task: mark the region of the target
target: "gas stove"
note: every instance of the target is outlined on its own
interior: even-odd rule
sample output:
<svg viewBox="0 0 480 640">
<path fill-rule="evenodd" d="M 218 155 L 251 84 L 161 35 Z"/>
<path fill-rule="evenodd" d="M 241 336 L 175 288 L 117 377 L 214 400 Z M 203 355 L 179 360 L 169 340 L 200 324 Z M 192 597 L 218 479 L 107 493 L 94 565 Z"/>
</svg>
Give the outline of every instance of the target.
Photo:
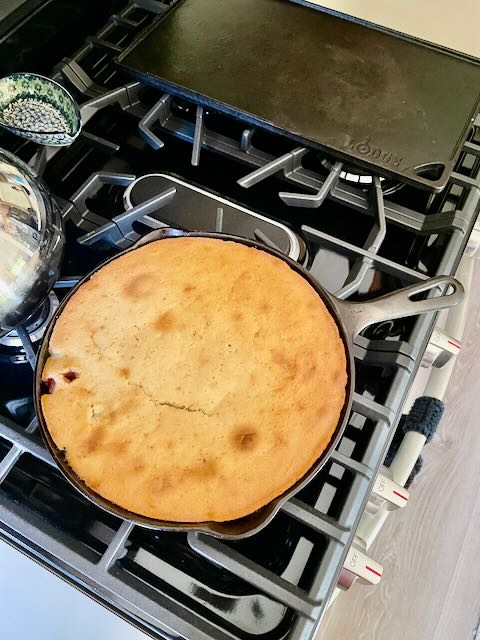
<svg viewBox="0 0 480 640">
<path fill-rule="evenodd" d="M 251 238 L 274 247 L 307 267 L 323 286 L 341 298 L 366 299 L 437 274 L 455 274 L 480 208 L 480 127 L 473 129 L 445 191 L 435 195 L 342 164 L 276 134 L 134 82 L 115 66 L 114 58 L 158 14 L 166 10 L 173 1 L 139 0 L 108 3 L 112 15 L 80 16 L 85 40 L 75 52 L 66 40 L 54 61 L 50 51 L 35 67 L 64 85 L 80 103 L 84 128 L 76 142 L 68 148 L 42 148 L 2 131 L 0 145 L 35 166 L 62 206 L 67 244 L 60 278 L 38 315 L 0 341 L 0 536 L 154 637 L 217 638 L 312 638 L 338 582 L 345 589 L 355 581 L 376 583 L 382 576 L 381 566 L 368 557 L 356 532 L 363 513 L 386 499 L 393 507 L 403 507 L 409 493 L 391 480 L 382 465 L 407 395 L 435 325 L 436 314 L 382 323 L 364 331 L 355 342 L 356 389 L 350 421 L 334 455 L 313 482 L 286 504 L 272 522 L 258 534 L 241 541 L 220 541 L 204 535 L 154 532 L 108 514 L 79 495 L 59 473 L 39 437 L 31 395 L 36 353 L 49 318 L 69 289 L 98 264 L 128 247 L 149 231 L 166 225 L 191 230 L 219 231 Z M 23 42 L 22 24 L 0 42 L 0 52 L 14 37 Z M 31 19 L 48 23 L 52 2 Z M 27 45 L 21 59 L 33 57 Z M 430 364 L 435 360 L 430 342 Z"/>
</svg>

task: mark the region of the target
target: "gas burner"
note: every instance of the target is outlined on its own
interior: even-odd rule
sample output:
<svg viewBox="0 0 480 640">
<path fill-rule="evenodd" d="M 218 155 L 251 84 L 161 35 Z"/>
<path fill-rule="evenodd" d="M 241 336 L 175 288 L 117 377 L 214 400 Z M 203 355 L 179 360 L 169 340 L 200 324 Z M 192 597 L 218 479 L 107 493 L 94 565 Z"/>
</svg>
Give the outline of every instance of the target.
<svg viewBox="0 0 480 640">
<path fill-rule="evenodd" d="M 29 337 L 32 344 L 37 343 L 43 336 L 47 328 L 49 322 L 59 305 L 59 301 L 55 293 L 51 292 L 48 297 L 38 310 L 23 323 L 24 328 Z M 0 339 L 0 349 L 3 350 L 6 348 L 14 348 L 23 350 L 23 345 L 22 340 L 17 330 L 13 330 Z"/>
<path fill-rule="evenodd" d="M 390 320 L 378 324 L 365 330 L 364 335 L 371 340 L 386 340 L 399 339 L 405 332 L 405 322 L 398 320 Z"/>
<path fill-rule="evenodd" d="M 218 232 L 245 237 L 258 241 L 285 254 L 295 261 L 302 262 L 305 258 L 305 244 L 301 238 L 286 226 L 206 190 L 167 174 L 149 174 L 140 177 L 128 185 L 124 195 L 125 208 L 130 212 L 169 188 L 175 190 L 175 197 L 162 211 L 161 218 L 164 223 L 184 229 L 212 232 Z"/>
<path fill-rule="evenodd" d="M 345 183 L 360 187 L 365 190 L 371 187 L 373 183 L 373 177 L 372 175 L 360 173 L 358 168 L 345 165 L 344 166 L 339 175 L 339 179 Z M 396 182 L 388 178 L 380 177 L 383 195 L 390 195 L 401 189 L 405 184 L 398 182 Z M 321 161 L 322 166 L 329 172 L 333 169 L 334 163 L 330 160 L 326 158 L 322 158 Z"/>
<path fill-rule="evenodd" d="M 148 174 L 135 179 L 129 179 L 123 197 L 125 212 L 119 214 L 104 224 L 98 226 L 78 239 L 82 246 L 95 246 L 103 242 L 119 248 L 127 248 L 140 239 L 142 233 L 166 226 L 171 226 L 186 230 L 210 232 L 219 232 L 248 238 L 262 243 L 285 254 L 292 259 L 301 263 L 306 260 L 306 245 L 300 236 L 285 225 L 208 191 L 169 174 Z M 77 211 L 82 210 L 81 217 L 83 221 L 92 219 L 92 213 L 87 210 L 87 192 L 92 193 L 91 185 L 96 189 L 101 184 L 94 174 L 72 199 Z M 120 184 L 121 175 L 108 174 L 109 184 Z M 80 208 L 75 200 L 83 204 Z M 102 177 L 104 184 L 106 174 Z"/>
</svg>

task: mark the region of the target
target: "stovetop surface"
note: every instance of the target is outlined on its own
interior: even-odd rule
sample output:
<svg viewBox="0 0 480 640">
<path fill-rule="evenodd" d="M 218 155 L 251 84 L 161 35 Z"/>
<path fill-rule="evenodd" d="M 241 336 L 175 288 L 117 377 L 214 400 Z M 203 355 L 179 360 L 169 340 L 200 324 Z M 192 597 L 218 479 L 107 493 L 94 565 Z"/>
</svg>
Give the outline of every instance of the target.
<svg viewBox="0 0 480 640">
<path fill-rule="evenodd" d="M 42 56 L 26 38 L 35 22 L 49 24 L 53 5 L 58 28 L 65 19 L 67 3 L 60 1 L 49 3 L 26 24 L 0 40 L 0 61 L 16 40 L 20 59 L 63 83 L 81 104 L 85 125 L 81 136 L 70 148 L 52 151 L 0 132 L 0 145 L 35 166 L 63 208 L 67 246 L 60 277 L 43 316 L 34 319 L 30 338 L 21 332 L 0 346 L 0 535 L 152 635 L 190 638 L 311 637 L 324 611 L 401 412 L 401 407 L 434 324 L 434 314 L 380 324 L 364 331 L 354 345 L 356 384 L 352 414 L 338 449 L 313 482 L 287 504 L 263 531 L 242 541 L 218 541 L 201 534 L 162 533 L 136 527 L 101 510 L 77 493 L 59 473 L 39 438 L 32 399 L 33 365 L 48 315 L 78 280 L 107 258 L 128 247 L 145 233 L 166 224 L 194 230 L 224 231 L 253 238 L 276 247 L 306 266 L 327 289 L 348 300 L 366 299 L 438 273 L 454 273 L 480 206 L 480 139 L 475 128 L 445 192 L 435 195 L 360 172 L 354 167 L 341 166 L 309 149 L 298 149 L 281 137 L 140 85 L 117 69 L 112 59 L 170 2 L 109 2 L 97 14 L 84 5 L 73 40 L 59 39 L 55 60 L 49 48 Z"/>
</svg>

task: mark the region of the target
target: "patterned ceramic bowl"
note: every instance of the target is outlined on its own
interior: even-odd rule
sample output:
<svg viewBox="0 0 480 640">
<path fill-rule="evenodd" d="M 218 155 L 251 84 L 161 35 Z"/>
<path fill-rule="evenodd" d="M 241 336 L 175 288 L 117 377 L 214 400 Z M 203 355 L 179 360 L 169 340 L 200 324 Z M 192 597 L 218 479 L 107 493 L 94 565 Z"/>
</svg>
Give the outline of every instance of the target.
<svg viewBox="0 0 480 640">
<path fill-rule="evenodd" d="M 78 106 L 71 96 L 61 85 L 50 79 L 40 75 L 28 73 L 15 73 L 0 79 L 0 125 L 12 132 L 40 144 L 56 146 L 71 144 L 78 135 L 81 129 L 81 118 Z"/>
</svg>

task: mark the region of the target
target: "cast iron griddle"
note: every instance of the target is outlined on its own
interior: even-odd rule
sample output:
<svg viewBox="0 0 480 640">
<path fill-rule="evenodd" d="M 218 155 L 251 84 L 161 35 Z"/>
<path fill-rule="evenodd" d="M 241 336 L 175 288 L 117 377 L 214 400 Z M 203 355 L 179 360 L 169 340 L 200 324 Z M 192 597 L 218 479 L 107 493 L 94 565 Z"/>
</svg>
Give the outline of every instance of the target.
<svg viewBox="0 0 480 640">
<path fill-rule="evenodd" d="M 184 0 L 153 23 L 151 27 L 119 57 L 118 61 L 145 81 L 177 95 L 193 98 L 202 104 L 235 114 L 250 122 L 259 123 L 289 134 L 295 140 L 329 150 L 341 158 L 359 161 L 367 168 L 436 190 L 443 188 L 459 153 L 479 104 L 480 90 L 480 63 L 306 7 L 282 0 Z"/>
</svg>

